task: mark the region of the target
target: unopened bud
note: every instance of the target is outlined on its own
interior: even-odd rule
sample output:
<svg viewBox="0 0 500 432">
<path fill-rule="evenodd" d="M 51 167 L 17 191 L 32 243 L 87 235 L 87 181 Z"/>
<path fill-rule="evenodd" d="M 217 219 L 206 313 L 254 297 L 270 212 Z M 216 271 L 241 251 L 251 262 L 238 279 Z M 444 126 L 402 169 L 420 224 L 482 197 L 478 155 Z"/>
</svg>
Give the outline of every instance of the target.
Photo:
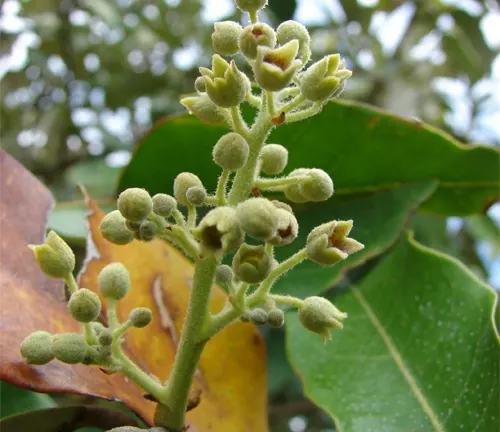
<svg viewBox="0 0 500 432">
<path fill-rule="evenodd" d="M 264 280 L 270 273 L 274 263 L 272 257 L 266 252 L 265 247 L 261 245 L 257 246 L 251 246 L 243 243 L 233 258 L 232 267 L 235 274 L 241 281 L 252 284 L 258 283 Z"/>
<path fill-rule="evenodd" d="M 171 196 L 163 193 L 160 193 L 155 195 L 152 199 L 153 203 L 153 212 L 156 214 L 165 218 L 169 218 L 172 214 L 177 208 L 177 203 L 175 199 Z"/>
<path fill-rule="evenodd" d="M 85 338 L 82 334 L 72 333 L 64 333 L 62 334 L 58 334 L 53 337 L 52 348 L 52 352 L 56 359 L 68 364 L 74 364 L 81 363 L 86 358 L 88 347 L 85 342 Z"/>
<path fill-rule="evenodd" d="M 140 307 L 132 310 L 129 315 L 129 319 L 134 327 L 142 328 L 148 325 L 152 320 L 152 311 L 148 308 L 144 307 Z"/>
<path fill-rule="evenodd" d="M 101 346 L 109 346 L 112 344 L 113 340 L 113 336 L 110 330 L 108 329 L 103 329 L 98 336 L 98 341 Z"/>
<path fill-rule="evenodd" d="M 292 212 L 278 207 L 277 212 L 279 222 L 278 223 L 278 229 L 276 234 L 270 241 L 270 243 L 276 246 L 281 246 L 289 244 L 298 237 L 298 224 L 297 220 Z"/>
<path fill-rule="evenodd" d="M 99 289 L 104 297 L 114 300 L 120 300 L 126 295 L 130 288 L 130 276 L 128 271 L 124 265 L 120 263 L 111 263 L 104 267 L 99 274 L 98 281 Z"/>
<path fill-rule="evenodd" d="M 122 215 L 119 210 L 115 210 L 105 215 L 100 224 L 99 228 L 104 238 L 112 243 L 119 245 L 124 245 L 129 243 L 133 241 L 133 232 L 126 226 L 126 221 Z"/>
<path fill-rule="evenodd" d="M 244 28 L 239 37 L 239 46 L 242 53 L 248 58 L 255 59 L 257 55 L 257 47 L 262 46 L 270 48 L 274 48 L 276 44 L 276 33 L 268 24 L 258 22 L 260 23 L 250 24 Z"/>
<path fill-rule="evenodd" d="M 268 2 L 268 0 L 235 0 L 236 6 L 241 10 L 245 12 L 254 13 L 263 8 L 267 6 Z"/>
<path fill-rule="evenodd" d="M 221 55 L 235 55 L 239 50 L 238 42 L 242 29 L 241 25 L 238 23 L 233 21 L 215 22 L 214 27 L 215 30 L 212 34 L 211 38 L 214 51 Z"/>
<path fill-rule="evenodd" d="M 236 210 L 239 221 L 244 231 L 250 236 L 258 240 L 266 241 L 272 238 L 276 233 L 278 226 L 278 218 L 275 206 L 268 200 L 264 198 L 251 198 L 239 204 Z"/>
<path fill-rule="evenodd" d="M 90 322 L 94 320 L 99 316 L 101 309 L 101 303 L 98 295 L 91 291 L 85 288 L 82 288 L 72 294 L 68 303 L 68 310 L 70 314 L 76 321 L 84 323 Z"/>
<path fill-rule="evenodd" d="M 205 93 L 206 91 L 206 85 L 204 77 L 197 77 L 194 84 L 195 90 L 199 93 Z"/>
<path fill-rule="evenodd" d="M 188 189 L 186 193 L 186 198 L 189 203 L 194 206 L 202 206 L 205 201 L 207 197 L 207 193 L 204 187 L 202 186 L 193 186 Z"/>
<path fill-rule="evenodd" d="M 153 203 L 149 194 L 146 190 L 138 188 L 130 188 L 121 193 L 118 198 L 118 209 L 125 219 L 138 222 L 146 219 L 153 209 Z"/>
<path fill-rule="evenodd" d="M 36 260 L 42 272 L 51 277 L 56 278 L 65 279 L 73 272 L 75 265 L 75 257 L 73 252 L 63 239 L 53 231 L 50 231 L 44 243 L 40 245 L 29 245 L 30 249 L 34 252 Z"/>
<path fill-rule="evenodd" d="M 148 242 L 153 240 L 156 234 L 157 230 L 157 225 L 153 222 L 149 220 L 146 220 L 141 223 L 138 233 L 138 239 L 143 241 Z"/>
<path fill-rule="evenodd" d="M 219 265 L 216 270 L 215 277 L 218 283 L 223 284 L 223 285 L 228 283 L 232 281 L 234 275 L 231 267 L 227 265 Z"/>
<path fill-rule="evenodd" d="M 323 336 L 324 342 L 331 339 L 330 329 L 333 328 L 342 329 L 343 327 L 342 321 L 347 318 L 347 314 L 339 311 L 331 302 L 324 298 L 314 296 L 305 299 L 302 305 L 299 309 L 299 319 L 303 326 L 307 329 Z"/>
<path fill-rule="evenodd" d="M 273 308 L 275 309 L 271 309 L 268 313 L 268 322 L 272 327 L 279 328 L 283 327 L 283 326 L 285 322 L 285 315 L 284 313 L 281 309 L 277 308 Z"/>
<path fill-rule="evenodd" d="M 282 45 L 294 39 L 299 40 L 299 54 L 303 63 L 307 63 L 309 59 L 311 54 L 310 43 L 310 36 L 306 27 L 298 22 L 291 20 L 281 23 L 277 29 L 277 39 L 280 45 Z"/>
<path fill-rule="evenodd" d="M 213 151 L 213 158 L 215 163 L 224 169 L 232 171 L 236 171 L 245 165 L 248 158 L 249 148 L 247 141 L 242 136 L 237 133 L 232 132 L 222 136 L 215 145 Z"/>
<path fill-rule="evenodd" d="M 308 179 L 300 183 L 287 186 L 284 191 L 286 197 L 290 200 L 297 203 L 301 203 L 310 201 L 315 202 L 324 201 L 330 198 L 333 194 L 334 190 L 334 186 L 332 181 L 328 174 L 322 170 L 318 169 L 296 169 L 289 174 L 289 177 L 302 176 L 308 176 Z"/>
<path fill-rule="evenodd" d="M 28 364 L 39 365 L 43 365 L 51 361 L 54 357 L 51 350 L 52 338 L 53 338 L 51 334 L 45 331 L 36 331 L 25 338 L 22 343 L 20 349 L 21 354 L 26 360 Z"/>
<path fill-rule="evenodd" d="M 256 308 L 250 312 L 249 318 L 250 322 L 254 324 L 259 326 L 264 325 L 268 322 L 268 312 L 261 308 Z"/>
<path fill-rule="evenodd" d="M 268 144 L 261 149 L 260 157 L 261 163 L 260 168 L 263 173 L 270 175 L 275 175 L 281 173 L 285 168 L 287 164 L 288 160 L 288 150 L 281 145 L 277 144 Z"/>
<path fill-rule="evenodd" d="M 272 200 L 273 205 L 278 209 L 282 209 L 287 211 L 291 213 L 293 213 L 293 210 L 291 206 L 285 203 L 281 202 L 277 200 Z"/>
<path fill-rule="evenodd" d="M 184 98 L 180 100 L 180 103 L 186 107 L 189 111 L 192 114 L 202 121 L 209 124 L 223 124 L 227 118 L 227 113 L 225 109 L 219 107 L 211 100 L 207 94 L 204 93 L 199 95 Z M 205 77 L 200 77 L 203 81 L 203 90 L 206 91 Z M 201 88 L 201 82 L 196 89 Z"/>
<path fill-rule="evenodd" d="M 174 183 L 174 195 L 176 200 L 181 204 L 185 206 L 189 206 L 191 205 L 186 196 L 188 189 L 196 186 L 203 187 L 201 180 L 194 174 L 187 172 L 182 172 L 175 178 Z"/>
</svg>

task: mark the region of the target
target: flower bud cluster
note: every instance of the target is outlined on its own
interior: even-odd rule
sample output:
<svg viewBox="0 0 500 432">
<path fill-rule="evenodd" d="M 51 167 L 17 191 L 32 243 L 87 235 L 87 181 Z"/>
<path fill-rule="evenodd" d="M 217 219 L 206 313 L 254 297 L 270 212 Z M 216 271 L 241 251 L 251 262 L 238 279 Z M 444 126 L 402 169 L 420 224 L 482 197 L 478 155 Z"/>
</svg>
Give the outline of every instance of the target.
<svg viewBox="0 0 500 432">
<path fill-rule="evenodd" d="M 242 320 L 246 321 L 258 326 L 262 326 L 268 324 L 275 328 L 280 328 L 284 326 L 285 320 L 285 313 L 279 308 L 274 307 L 267 310 L 264 308 L 256 308 L 250 311 L 249 313 L 242 316 Z"/>
</svg>

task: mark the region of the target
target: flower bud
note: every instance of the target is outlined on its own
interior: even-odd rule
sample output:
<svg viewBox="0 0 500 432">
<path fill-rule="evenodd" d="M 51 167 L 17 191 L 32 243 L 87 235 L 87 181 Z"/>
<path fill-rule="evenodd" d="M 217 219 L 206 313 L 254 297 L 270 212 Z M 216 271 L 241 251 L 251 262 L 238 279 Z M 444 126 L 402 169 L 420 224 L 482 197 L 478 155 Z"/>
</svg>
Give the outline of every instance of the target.
<svg viewBox="0 0 500 432">
<path fill-rule="evenodd" d="M 104 297 L 114 300 L 120 300 L 126 295 L 130 288 L 130 276 L 128 271 L 124 265 L 120 263 L 111 263 L 104 267 L 99 274 L 98 281 L 99 289 Z"/>
<path fill-rule="evenodd" d="M 172 214 L 177 208 L 177 203 L 175 199 L 171 196 L 163 193 L 160 193 L 155 195 L 152 199 L 153 203 L 153 212 L 158 215 L 165 218 L 169 218 Z"/>
<path fill-rule="evenodd" d="M 106 328 L 102 323 L 98 322 L 91 322 L 90 324 L 96 336 L 98 336 L 102 331 L 106 330 Z"/>
<path fill-rule="evenodd" d="M 268 5 L 268 0 L 235 0 L 236 5 L 241 11 L 254 13 Z"/>
<path fill-rule="evenodd" d="M 131 221 L 139 222 L 146 219 L 153 209 L 153 203 L 149 194 L 146 190 L 138 188 L 130 188 L 121 193 L 118 198 L 118 209 L 124 218 Z"/>
<path fill-rule="evenodd" d="M 148 325 L 152 320 L 152 311 L 148 308 L 144 307 L 140 307 L 132 310 L 129 315 L 129 319 L 134 327 L 142 328 Z"/>
<path fill-rule="evenodd" d="M 126 220 L 125 219 L 125 224 L 128 229 L 133 232 L 140 230 L 141 222 Z"/>
<path fill-rule="evenodd" d="M 68 310 L 70 314 L 76 321 L 84 323 L 90 322 L 94 320 L 99 316 L 101 309 L 101 303 L 98 295 L 91 291 L 85 288 L 82 288 L 72 294 L 68 303 Z"/>
<path fill-rule="evenodd" d="M 308 201 L 306 197 L 302 194 L 301 189 L 301 184 L 293 184 L 287 186 L 284 191 L 285 196 L 291 201 L 295 203 L 304 203 Z M 291 172 L 287 177 L 298 177 L 308 175 L 308 169 L 300 168 Z"/>
<path fill-rule="evenodd" d="M 88 347 L 85 342 L 85 338 L 82 334 L 72 333 L 61 333 L 63 334 L 58 334 L 53 337 L 52 348 L 52 352 L 56 359 L 68 364 L 72 364 L 81 363 L 86 358 Z"/>
<path fill-rule="evenodd" d="M 269 25 L 259 22 L 260 23 L 250 24 L 244 28 L 239 37 L 239 47 L 243 55 L 251 59 L 255 59 L 257 55 L 257 47 L 262 46 L 270 48 L 274 48 L 276 44 L 276 33 Z"/>
<path fill-rule="evenodd" d="M 285 316 L 284 311 L 278 308 L 272 308 L 268 313 L 268 322 L 272 327 L 279 328 L 283 327 L 283 326 L 285 322 Z"/>
<path fill-rule="evenodd" d="M 268 312 L 261 308 L 256 308 L 250 312 L 249 318 L 250 322 L 254 324 L 259 326 L 264 325 L 268 322 Z"/>
<path fill-rule="evenodd" d="M 219 107 L 227 108 L 238 105 L 245 100 L 247 94 L 250 89 L 250 84 L 249 80 L 243 73 L 239 71 L 234 60 L 229 64 L 217 54 L 213 56 L 212 69 L 200 68 L 200 71 L 205 79 L 206 91 L 211 100 Z"/>
<path fill-rule="evenodd" d="M 202 219 L 197 228 L 193 229 L 193 234 L 200 242 L 202 249 L 210 253 L 225 254 L 234 251 L 242 244 L 244 237 L 244 233 L 240 225 L 239 220 L 236 215 L 236 211 L 231 207 L 219 207 L 212 210 Z"/>
<path fill-rule="evenodd" d="M 313 296 L 305 299 L 299 310 L 299 320 L 306 329 L 319 334 L 323 337 L 325 343 L 327 340 L 331 340 L 330 328 L 343 329 L 342 321 L 347 318 L 347 314 L 339 311 L 331 302 L 324 298 Z"/>
<path fill-rule="evenodd" d="M 196 116 L 200 120 L 209 124 L 219 124 L 224 123 L 227 117 L 227 111 L 218 106 L 211 100 L 207 94 L 200 94 L 200 95 L 188 97 L 181 99 L 180 103 L 188 109 L 190 113 Z M 203 83 L 203 89 L 206 90 L 205 77 L 200 77 L 196 80 L 202 79 Z M 200 88 L 201 84 L 198 84 L 197 89 Z"/>
<path fill-rule="evenodd" d="M 260 157 L 261 163 L 260 168 L 263 173 L 270 175 L 275 175 L 281 173 L 285 168 L 287 164 L 288 160 L 288 150 L 281 145 L 277 144 L 268 144 L 261 149 Z"/>
<path fill-rule="evenodd" d="M 260 46 L 257 49 L 257 57 L 253 66 L 256 81 L 263 89 L 271 91 L 279 91 L 286 87 L 291 81 L 296 73 L 302 65 L 302 61 L 294 59 L 297 55 L 299 46 L 299 42 L 295 39 L 276 49 L 272 49 Z"/>
<path fill-rule="evenodd" d="M 189 188 L 197 186 L 203 187 L 201 180 L 194 174 L 187 172 L 182 172 L 175 178 L 174 183 L 174 196 L 177 202 L 185 206 L 191 205 L 188 200 L 186 195 Z"/>
<path fill-rule="evenodd" d="M 297 203 L 301 203 L 310 201 L 315 202 L 327 200 L 329 198 L 333 195 L 334 188 L 332 180 L 327 173 L 319 169 L 296 169 L 289 174 L 289 177 L 302 176 L 309 175 L 309 179 L 301 183 L 287 186 L 284 191 L 286 197 L 290 200 Z"/>
<path fill-rule="evenodd" d="M 65 279 L 73 272 L 75 265 L 75 257 L 73 252 L 63 239 L 53 231 L 50 231 L 44 243 L 40 245 L 29 245 L 29 248 L 34 252 L 36 260 L 42 272 L 51 277 L 56 278 Z"/>
<path fill-rule="evenodd" d="M 216 270 L 215 277 L 218 283 L 223 284 L 223 285 L 228 283 L 232 281 L 234 275 L 231 267 L 227 265 L 219 265 Z"/>
<path fill-rule="evenodd" d="M 138 233 L 138 239 L 143 241 L 148 242 L 153 240 L 156 234 L 157 230 L 157 225 L 153 222 L 149 220 L 146 220 L 141 223 Z"/>
<path fill-rule="evenodd" d="M 215 52 L 221 55 L 228 55 L 228 56 L 236 54 L 239 50 L 238 42 L 242 29 L 241 25 L 238 23 L 233 21 L 215 22 L 214 27 L 215 31 L 211 34 L 212 44 Z"/>
<path fill-rule="evenodd" d="M 273 259 L 266 251 L 264 245 L 252 246 L 243 243 L 233 258 L 232 266 L 234 273 L 241 281 L 252 284 L 258 283 L 264 280 L 270 273 L 274 264 Z"/>
<path fill-rule="evenodd" d="M 278 228 L 278 217 L 276 207 L 268 200 L 264 198 L 251 198 L 246 201 L 240 203 L 236 209 L 238 219 L 243 230 L 250 236 L 258 240 L 266 241 L 275 236 Z"/>
<path fill-rule="evenodd" d="M 247 141 L 238 133 L 231 132 L 222 136 L 215 145 L 213 151 L 213 158 L 215 163 L 224 169 L 236 171 L 245 165 L 248 158 L 249 148 Z"/>
<path fill-rule="evenodd" d="M 287 211 L 291 213 L 293 213 L 293 210 L 291 206 L 285 203 L 281 202 L 277 200 L 271 200 L 272 204 L 278 209 L 282 209 Z"/>
<path fill-rule="evenodd" d="M 345 68 L 345 62 L 340 60 L 340 54 L 330 55 L 315 63 L 306 70 L 300 77 L 300 82 L 301 94 L 307 99 L 311 101 L 324 101 L 333 97 L 334 94 L 338 96 L 337 89 L 344 86 L 346 81 L 353 73 Z"/>
<path fill-rule="evenodd" d="M 194 84 L 195 90 L 199 93 L 205 93 L 206 91 L 206 85 L 204 77 L 197 77 Z"/>
<path fill-rule="evenodd" d="M 51 350 L 52 339 L 52 335 L 45 331 L 36 331 L 25 338 L 22 343 L 20 349 L 21 354 L 26 360 L 27 364 L 39 365 L 43 365 L 51 361 L 54 357 Z"/>
<path fill-rule="evenodd" d="M 122 215 L 119 210 L 115 210 L 105 215 L 100 224 L 99 228 L 104 238 L 112 243 L 119 245 L 124 245 L 129 243 L 133 241 L 133 232 L 126 226 L 126 221 Z"/>
<path fill-rule="evenodd" d="M 270 243 L 276 246 L 280 246 L 289 244 L 298 237 L 298 223 L 296 218 L 292 212 L 278 207 L 277 212 L 279 222 L 278 223 L 278 229 L 276 234 L 270 241 Z"/>
<path fill-rule="evenodd" d="M 112 344 L 113 340 L 113 336 L 110 330 L 108 329 L 103 329 L 98 336 L 98 341 L 101 346 L 109 346 Z"/>
<path fill-rule="evenodd" d="M 347 237 L 352 228 L 353 224 L 352 220 L 347 221 L 334 221 L 320 225 L 312 230 L 307 239 L 306 248 L 309 259 L 323 265 L 332 265 L 341 260 L 345 259 L 350 255 L 364 248 L 364 245 L 351 238 Z"/>
<path fill-rule="evenodd" d="M 207 197 L 207 193 L 204 187 L 202 186 L 193 186 L 188 189 L 186 193 L 186 198 L 190 205 L 197 206 L 201 206 L 205 201 Z"/>
<path fill-rule="evenodd" d="M 301 59 L 303 64 L 307 63 L 309 59 L 311 54 L 310 43 L 310 36 L 306 27 L 298 22 L 291 20 L 281 23 L 277 29 L 277 39 L 280 45 L 282 45 L 294 39 L 298 40 L 299 44 L 299 55 L 301 55 Z"/>
</svg>

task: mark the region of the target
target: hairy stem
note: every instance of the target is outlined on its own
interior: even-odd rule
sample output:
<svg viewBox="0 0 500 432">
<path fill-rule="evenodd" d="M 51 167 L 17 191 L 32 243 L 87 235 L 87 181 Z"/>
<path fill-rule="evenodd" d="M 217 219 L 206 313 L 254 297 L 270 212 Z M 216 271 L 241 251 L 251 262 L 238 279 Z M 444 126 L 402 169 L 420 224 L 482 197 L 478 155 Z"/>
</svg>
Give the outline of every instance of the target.
<svg viewBox="0 0 500 432">
<path fill-rule="evenodd" d="M 211 290 L 218 261 L 215 257 L 209 256 L 203 259 L 198 260 L 195 266 L 193 285 L 181 338 L 170 377 L 162 394 L 162 404 L 158 405 L 155 422 L 156 426 L 162 426 L 173 432 L 179 432 L 183 430 L 186 410 L 190 391 L 201 353 L 206 343 L 202 336 L 205 323 L 209 315 L 209 303 Z"/>
<path fill-rule="evenodd" d="M 88 345 L 95 345 L 97 341 L 96 341 L 94 333 L 90 323 L 81 323 L 84 330 L 85 339 Z M 78 284 L 73 274 L 70 274 L 65 280 L 69 289 L 70 293 L 73 294 L 80 289 L 79 288 Z"/>
<path fill-rule="evenodd" d="M 241 112 L 239 106 L 234 106 L 230 108 L 231 115 L 232 125 L 234 132 L 236 132 L 246 138 L 249 132 L 248 127 L 241 114 Z"/>
<path fill-rule="evenodd" d="M 222 206 L 226 205 L 226 190 L 228 179 L 230 174 L 229 170 L 224 169 L 220 177 L 219 178 L 216 193 L 217 205 Z"/>
<path fill-rule="evenodd" d="M 260 189 L 272 189 L 277 190 L 275 189 L 290 185 L 298 184 L 309 181 L 310 177 L 306 175 L 300 176 L 277 178 L 260 178 L 255 181 L 254 185 Z"/>
</svg>

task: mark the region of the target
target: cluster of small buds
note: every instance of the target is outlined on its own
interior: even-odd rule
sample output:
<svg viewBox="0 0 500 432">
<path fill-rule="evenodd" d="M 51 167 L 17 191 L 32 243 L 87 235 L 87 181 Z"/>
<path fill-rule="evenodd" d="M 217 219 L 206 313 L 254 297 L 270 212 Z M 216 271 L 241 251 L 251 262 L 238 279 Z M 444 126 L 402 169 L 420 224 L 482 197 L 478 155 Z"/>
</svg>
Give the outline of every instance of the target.
<svg viewBox="0 0 500 432">
<path fill-rule="evenodd" d="M 285 322 L 285 315 L 284 310 L 274 307 L 267 310 L 264 308 L 256 308 L 241 316 L 241 321 L 245 322 L 249 322 L 253 324 L 258 326 L 262 326 L 268 324 L 275 328 L 280 328 L 284 326 Z"/>
<path fill-rule="evenodd" d="M 69 247 L 56 233 L 50 232 L 44 244 L 30 246 L 42 271 L 51 277 L 66 280 L 70 294 L 66 305 L 70 316 L 83 325 L 84 333 L 64 333 L 52 335 L 45 331 L 36 331 L 25 338 L 20 347 L 21 354 L 28 364 L 43 365 L 55 359 L 68 364 L 84 363 L 82 364 L 106 366 L 112 369 L 117 366 L 110 346 L 121 343 L 121 338 L 130 327 L 143 328 L 151 322 L 152 314 L 149 309 L 140 307 L 131 311 L 128 320 L 123 323 L 114 323 L 114 328 L 108 328 L 98 321 L 102 310 L 102 303 L 98 294 L 85 288 L 79 288 L 72 275 L 74 268 L 74 256 Z M 130 288 L 130 278 L 128 270 L 120 263 L 113 263 L 104 267 L 98 275 L 98 284 L 101 295 L 108 302 L 108 306 L 114 308 L 114 303 L 124 298 Z M 128 202 L 122 200 L 122 210 L 138 222 L 142 216 L 137 207 L 130 208 Z M 142 199 L 141 204 L 148 206 L 147 200 Z M 116 212 L 111 216 L 116 219 Z"/>
</svg>

